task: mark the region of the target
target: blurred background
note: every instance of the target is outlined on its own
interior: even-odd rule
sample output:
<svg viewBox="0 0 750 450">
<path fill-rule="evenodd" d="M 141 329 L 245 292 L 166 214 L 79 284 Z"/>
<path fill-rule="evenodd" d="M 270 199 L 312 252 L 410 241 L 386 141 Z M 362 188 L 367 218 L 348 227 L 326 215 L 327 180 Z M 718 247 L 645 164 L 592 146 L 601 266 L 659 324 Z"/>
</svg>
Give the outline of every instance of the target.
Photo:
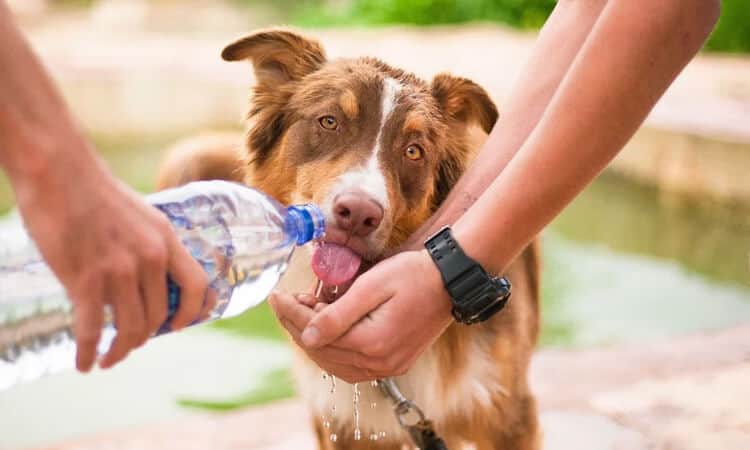
<svg viewBox="0 0 750 450">
<path fill-rule="evenodd" d="M 750 322 L 750 60 L 750 11 L 745 0 L 724 0 L 721 21 L 702 53 L 679 78 L 617 160 L 543 233 L 544 263 L 542 351 L 576 351 L 663 342 L 689 334 L 726 329 Z M 268 25 L 291 24 L 322 40 L 330 57 L 375 56 L 425 77 L 444 70 L 473 79 L 487 88 L 501 107 L 533 43 L 536 32 L 556 3 L 552 0 L 259 0 L 13 0 L 11 4 L 24 31 L 65 94 L 74 112 L 113 172 L 139 191 L 150 192 L 163 150 L 178 139 L 205 130 L 240 130 L 252 76 L 249 65 L 222 63 L 219 54 L 224 45 L 245 32 Z M 85 376 L 66 373 L 0 392 L 0 449 L 57 448 L 95 436 L 198 416 L 222 414 L 295 396 L 289 369 L 292 352 L 266 305 L 239 317 L 154 341 L 113 371 Z M 0 173 L 0 224 L 17 227 L 12 190 Z"/>
</svg>

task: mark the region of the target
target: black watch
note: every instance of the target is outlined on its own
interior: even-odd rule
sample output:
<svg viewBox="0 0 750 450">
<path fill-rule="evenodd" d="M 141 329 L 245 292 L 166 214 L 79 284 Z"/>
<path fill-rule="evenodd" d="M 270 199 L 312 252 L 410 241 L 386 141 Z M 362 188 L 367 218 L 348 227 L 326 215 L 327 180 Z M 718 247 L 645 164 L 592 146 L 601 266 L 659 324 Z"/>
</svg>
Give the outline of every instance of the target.
<svg viewBox="0 0 750 450">
<path fill-rule="evenodd" d="M 440 271 L 445 286 L 452 299 L 453 306 L 452 313 L 456 321 L 466 324 L 473 324 L 487 320 L 505 306 L 511 295 L 511 284 L 505 277 L 491 277 L 479 263 L 467 256 L 452 235 L 450 227 L 446 226 L 425 241 L 425 247 Z"/>
</svg>

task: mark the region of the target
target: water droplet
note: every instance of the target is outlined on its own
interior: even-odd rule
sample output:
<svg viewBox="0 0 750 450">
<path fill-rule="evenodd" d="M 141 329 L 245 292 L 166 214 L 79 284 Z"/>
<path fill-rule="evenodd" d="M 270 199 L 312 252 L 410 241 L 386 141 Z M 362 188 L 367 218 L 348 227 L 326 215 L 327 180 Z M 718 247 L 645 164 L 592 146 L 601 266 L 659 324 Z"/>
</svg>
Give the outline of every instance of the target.
<svg viewBox="0 0 750 450">
<path fill-rule="evenodd" d="M 376 380 L 372 380 L 370 383 L 371 387 L 378 387 L 378 381 Z"/>
<path fill-rule="evenodd" d="M 360 395 L 358 382 L 353 385 L 353 405 L 355 426 L 355 430 L 354 434 L 355 436 L 355 440 L 360 440 L 360 428 L 359 405 L 359 397 Z"/>
<path fill-rule="evenodd" d="M 354 440 L 357 441 L 361 440 L 361 433 L 360 429 L 355 429 L 354 432 Z"/>
<path fill-rule="evenodd" d="M 337 434 L 333 433 L 331 433 L 329 437 L 330 441 L 333 442 L 337 442 L 338 438 Z"/>
<path fill-rule="evenodd" d="M 328 429 L 332 426 L 331 425 L 330 421 L 326 420 L 323 425 L 324 425 L 324 428 Z"/>
<path fill-rule="evenodd" d="M 327 372 L 323 372 L 322 375 L 323 380 L 326 381 L 327 381 L 329 376 Z"/>
<path fill-rule="evenodd" d="M 375 402 L 371 402 L 370 404 L 370 408 L 373 409 L 375 409 L 377 407 L 377 403 Z"/>
<path fill-rule="evenodd" d="M 378 435 L 375 433 L 373 433 L 369 435 L 369 440 L 373 441 L 377 441 L 378 439 Z"/>
<path fill-rule="evenodd" d="M 330 392 L 332 397 L 331 402 L 331 406 L 332 416 L 334 416 L 335 418 L 336 412 L 336 398 L 335 394 L 336 390 L 336 380 L 335 376 L 331 375 L 330 376 L 331 384 L 331 388 Z"/>
<path fill-rule="evenodd" d="M 386 435 L 386 432 L 384 431 L 380 431 L 378 434 L 379 438 L 381 439 L 385 439 Z"/>
</svg>

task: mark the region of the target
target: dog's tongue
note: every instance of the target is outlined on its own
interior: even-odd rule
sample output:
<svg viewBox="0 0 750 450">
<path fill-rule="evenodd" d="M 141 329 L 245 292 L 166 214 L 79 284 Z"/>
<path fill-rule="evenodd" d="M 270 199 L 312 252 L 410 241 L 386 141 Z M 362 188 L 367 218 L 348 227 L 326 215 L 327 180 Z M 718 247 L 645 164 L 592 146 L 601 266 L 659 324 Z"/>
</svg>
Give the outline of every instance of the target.
<svg viewBox="0 0 750 450">
<path fill-rule="evenodd" d="M 322 243 L 316 247 L 312 259 L 312 268 L 317 277 L 326 285 L 335 286 L 343 284 L 350 280 L 357 274 L 362 258 L 347 247 L 335 244 L 327 243 Z"/>
</svg>

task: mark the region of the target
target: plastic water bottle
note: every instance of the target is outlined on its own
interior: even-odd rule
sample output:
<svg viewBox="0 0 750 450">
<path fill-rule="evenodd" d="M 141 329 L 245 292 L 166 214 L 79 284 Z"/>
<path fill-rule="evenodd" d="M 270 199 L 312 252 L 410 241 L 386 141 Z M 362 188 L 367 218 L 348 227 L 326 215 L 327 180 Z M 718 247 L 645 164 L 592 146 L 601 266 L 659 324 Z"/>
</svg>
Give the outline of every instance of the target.
<svg viewBox="0 0 750 450">
<path fill-rule="evenodd" d="M 222 181 L 202 181 L 150 195 L 145 199 L 169 218 L 182 242 L 208 274 L 210 287 L 215 294 L 216 302 L 208 316 L 200 319 L 199 323 L 235 316 L 261 303 L 270 293 L 285 271 L 295 247 L 322 237 L 326 225 L 321 211 L 315 205 L 303 205 L 286 208 L 261 192 L 238 184 Z M 25 381 L 74 366 L 75 348 L 71 305 L 66 299 L 64 289 L 44 262 L 30 239 L 16 227 L 14 233 L 1 231 L 0 238 L 0 390 Z M 168 289 L 168 319 L 156 335 L 168 332 L 170 320 L 179 306 L 180 288 L 168 279 L 164 286 Z M 108 349 L 116 333 L 111 314 L 107 313 L 98 351 L 102 354 Z"/>
</svg>

